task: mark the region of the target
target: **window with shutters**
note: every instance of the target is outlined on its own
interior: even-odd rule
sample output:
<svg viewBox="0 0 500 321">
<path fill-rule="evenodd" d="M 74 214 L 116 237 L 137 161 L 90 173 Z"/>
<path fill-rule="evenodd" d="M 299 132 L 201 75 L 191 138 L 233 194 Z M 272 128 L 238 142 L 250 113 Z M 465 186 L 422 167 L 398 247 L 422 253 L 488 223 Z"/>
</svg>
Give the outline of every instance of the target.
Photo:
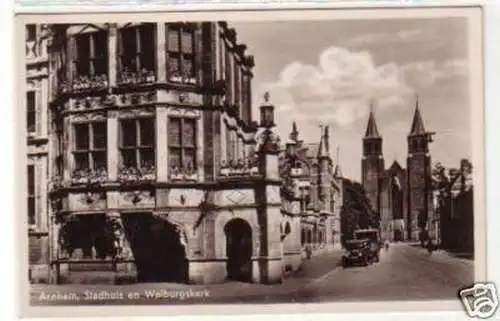
<svg viewBox="0 0 500 321">
<path fill-rule="evenodd" d="M 168 24 L 168 35 L 167 44 L 168 60 L 167 65 L 168 79 L 172 82 L 189 84 L 193 85 L 196 84 L 196 78 L 197 70 L 196 61 L 195 38 L 196 24 L 187 23 L 185 24 Z"/>
<path fill-rule="evenodd" d="M 28 165 L 27 167 L 28 185 L 27 201 L 28 213 L 28 225 L 35 225 L 36 223 L 36 203 L 35 180 L 35 166 L 33 165 Z"/>
<path fill-rule="evenodd" d="M 26 118 L 27 116 L 27 131 L 30 135 L 36 132 L 36 98 L 35 91 L 28 91 L 26 94 L 27 113 Z"/>
<path fill-rule="evenodd" d="M 73 181 L 80 183 L 89 180 L 105 181 L 107 174 L 107 126 L 106 122 L 92 122 L 90 123 L 82 123 L 74 124 L 74 144 L 73 148 L 74 166 L 74 171 L 72 177 Z"/>
<path fill-rule="evenodd" d="M 156 81 L 155 64 L 155 24 L 151 23 L 145 23 L 140 25 L 131 27 L 124 28 L 120 30 L 120 65 L 121 71 L 118 78 L 119 84 L 136 83 L 148 83 Z"/>
<path fill-rule="evenodd" d="M 191 178 L 195 179 L 197 170 L 196 166 L 197 162 L 196 156 L 197 146 L 196 133 L 197 135 L 196 123 L 196 119 L 192 118 L 170 117 L 168 125 L 168 148 L 169 162 L 171 178 L 181 179 L 182 178 L 187 179 Z"/>
<path fill-rule="evenodd" d="M 125 119 L 121 121 L 121 134 L 120 145 L 122 166 L 125 168 L 132 168 L 144 170 L 153 170 L 155 166 L 155 118 L 139 118 L 137 119 Z"/>
</svg>

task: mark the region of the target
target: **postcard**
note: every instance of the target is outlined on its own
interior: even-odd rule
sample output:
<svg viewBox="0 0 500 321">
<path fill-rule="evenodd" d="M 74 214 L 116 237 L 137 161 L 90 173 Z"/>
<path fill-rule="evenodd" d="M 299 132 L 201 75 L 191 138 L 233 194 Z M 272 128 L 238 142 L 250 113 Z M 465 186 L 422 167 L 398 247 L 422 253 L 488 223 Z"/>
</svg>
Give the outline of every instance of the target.
<svg viewBox="0 0 500 321">
<path fill-rule="evenodd" d="M 84 305 L 86 315 L 159 315 L 240 313 L 287 311 L 366 312 L 458 310 L 471 316 L 490 317 L 499 305 L 495 286 L 486 282 L 484 174 L 482 24 L 481 7 L 297 10 L 92 14 L 18 15 L 16 24 L 18 128 L 17 173 L 20 179 L 17 235 L 23 316 L 71 316 Z"/>
</svg>

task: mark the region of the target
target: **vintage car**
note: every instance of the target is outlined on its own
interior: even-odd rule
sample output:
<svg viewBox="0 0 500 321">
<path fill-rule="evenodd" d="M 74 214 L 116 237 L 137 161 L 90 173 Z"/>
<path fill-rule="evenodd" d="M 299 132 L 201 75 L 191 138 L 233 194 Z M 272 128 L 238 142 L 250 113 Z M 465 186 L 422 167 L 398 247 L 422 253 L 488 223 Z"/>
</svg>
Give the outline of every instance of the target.
<svg viewBox="0 0 500 321">
<path fill-rule="evenodd" d="M 342 265 L 344 268 L 349 266 L 356 265 L 360 265 L 367 266 L 370 262 L 370 257 L 369 240 L 367 239 L 361 240 L 357 239 L 355 240 L 350 240 L 346 241 L 344 247 L 345 251 L 342 256 Z"/>
<path fill-rule="evenodd" d="M 354 231 L 354 235 L 355 239 L 362 240 L 369 239 L 369 260 L 372 262 L 379 262 L 379 258 L 381 247 L 381 241 L 378 229 L 370 228 L 372 229 L 360 229 Z"/>
</svg>

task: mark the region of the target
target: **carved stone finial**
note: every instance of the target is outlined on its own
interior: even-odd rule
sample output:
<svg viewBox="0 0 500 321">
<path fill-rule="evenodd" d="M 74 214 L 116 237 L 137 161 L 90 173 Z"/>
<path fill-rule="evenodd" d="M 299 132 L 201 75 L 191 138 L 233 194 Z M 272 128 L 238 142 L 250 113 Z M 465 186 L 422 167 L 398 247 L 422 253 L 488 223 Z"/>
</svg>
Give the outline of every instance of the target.
<svg viewBox="0 0 500 321">
<path fill-rule="evenodd" d="M 265 103 L 269 103 L 270 97 L 270 96 L 269 92 L 265 92 L 264 97 L 264 99 Z"/>
</svg>

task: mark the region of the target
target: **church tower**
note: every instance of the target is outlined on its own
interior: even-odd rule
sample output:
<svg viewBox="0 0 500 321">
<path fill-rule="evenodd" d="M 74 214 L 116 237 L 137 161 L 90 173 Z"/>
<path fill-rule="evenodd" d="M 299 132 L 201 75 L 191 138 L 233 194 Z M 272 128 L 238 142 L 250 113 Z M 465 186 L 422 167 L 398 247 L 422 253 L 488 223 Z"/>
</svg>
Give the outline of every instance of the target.
<svg viewBox="0 0 500 321">
<path fill-rule="evenodd" d="M 378 213 L 380 213 L 380 179 L 384 170 L 384 162 L 382 148 L 382 138 L 379 134 L 375 119 L 373 108 L 373 102 L 370 107 L 370 112 L 366 129 L 365 135 L 363 139 L 362 177 L 362 185 L 373 209 Z"/>
<path fill-rule="evenodd" d="M 417 98 L 411 129 L 408 138 L 408 156 L 407 160 L 408 178 L 408 218 L 407 227 L 408 237 L 412 240 L 419 240 L 426 237 L 428 221 L 432 217 L 431 194 L 431 159 L 429 151 L 429 144 L 432 140 L 434 133 L 426 131 L 423 122 Z"/>
</svg>

